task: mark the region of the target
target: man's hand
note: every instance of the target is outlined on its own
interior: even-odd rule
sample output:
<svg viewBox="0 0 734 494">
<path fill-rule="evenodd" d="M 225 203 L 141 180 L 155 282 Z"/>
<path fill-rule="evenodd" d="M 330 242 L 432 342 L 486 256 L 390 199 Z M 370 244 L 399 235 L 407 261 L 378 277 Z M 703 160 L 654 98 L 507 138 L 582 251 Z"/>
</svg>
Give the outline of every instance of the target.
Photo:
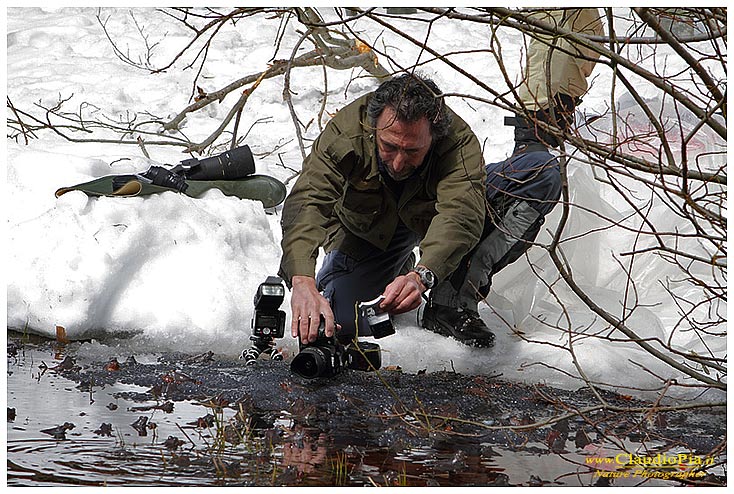
<svg viewBox="0 0 734 494">
<path fill-rule="evenodd" d="M 395 278 L 385 289 L 383 295 L 385 298 L 380 305 L 380 308 L 389 313 L 396 314 L 407 312 L 420 306 L 421 302 L 421 296 L 427 289 L 421 282 L 418 274 L 414 272 L 409 272 L 408 274 Z"/>
<path fill-rule="evenodd" d="M 317 291 L 315 279 L 308 276 L 292 276 L 292 293 L 291 300 L 292 322 L 291 333 L 294 338 L 300 337 L 302 343 L 307 344 L 316 340 L 321 317 L 323 316 L 325 323 L 325 335 L 329 337 L 333 335 L 335 330 L 334 317 L 329 302 Z"/>
</svg>

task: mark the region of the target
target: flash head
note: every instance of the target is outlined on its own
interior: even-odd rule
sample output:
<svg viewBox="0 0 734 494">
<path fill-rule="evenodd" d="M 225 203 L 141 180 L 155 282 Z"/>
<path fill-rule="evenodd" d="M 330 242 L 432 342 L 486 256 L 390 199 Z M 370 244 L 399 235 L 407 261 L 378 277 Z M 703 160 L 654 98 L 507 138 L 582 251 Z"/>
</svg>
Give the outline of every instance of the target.
<svg viewBox="0 0 734 494">
<path fill-rule="evenodd" d="M 284 299 L 285 291 L 281 278 L 274 276 L 268 276 L 264 283 L 259 285 L 258 289 L 254 298 L 254 304 L 256 309 L 261 310 L 274 310 L 280 307 Z"/>
</svg>

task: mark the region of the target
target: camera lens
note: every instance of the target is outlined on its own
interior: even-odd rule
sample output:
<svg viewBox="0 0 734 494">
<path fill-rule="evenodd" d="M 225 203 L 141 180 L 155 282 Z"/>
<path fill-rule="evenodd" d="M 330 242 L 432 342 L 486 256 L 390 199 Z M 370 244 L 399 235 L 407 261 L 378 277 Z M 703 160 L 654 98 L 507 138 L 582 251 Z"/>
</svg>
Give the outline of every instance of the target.
<svg viewBox="0 0 734 494">
<path fill-rule="evenodd" d="M 255 169 L 254 159 L 249 146 L 245 145 L 231 150 L 222 154 L 197 161 L 197 165 L 188 170 L 185 177 L 192 180 L 233 180 L 245 177 L 254 173 Z"/>
<path fill-rule="evenodd" d="M 294 358 L 291 363 L 291 371 L 304 378 L 311 379 L 325 375 L 329 373 L 330 369 L 328 358 L 320 348 L 314 347 L 306 347 L 298 354 Z"/>
</svg>

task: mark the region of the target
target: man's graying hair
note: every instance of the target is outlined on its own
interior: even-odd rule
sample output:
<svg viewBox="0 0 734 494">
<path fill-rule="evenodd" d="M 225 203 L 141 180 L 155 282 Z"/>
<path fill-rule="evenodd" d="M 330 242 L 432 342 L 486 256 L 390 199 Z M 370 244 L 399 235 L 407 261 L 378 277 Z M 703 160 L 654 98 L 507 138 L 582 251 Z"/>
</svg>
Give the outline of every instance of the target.
<svg viewBox="0 0 734 494">
<path fill-rule="evenodd" d="M 367 112 L 374 128 L 378 118 L 386 107 L 390 107 L 395 110 L 397 120 L 404 122 L 415 122 L 426 116 L 430 124 L 432 137 L 436 140 L 447 135 L 451 121 L 451 117 L 447 111 L 441 91 L 431 79 L 419 77 L 407 73 L 386 81 L 381 84 L 370 99 L 368 105 Z"/>
</svg>

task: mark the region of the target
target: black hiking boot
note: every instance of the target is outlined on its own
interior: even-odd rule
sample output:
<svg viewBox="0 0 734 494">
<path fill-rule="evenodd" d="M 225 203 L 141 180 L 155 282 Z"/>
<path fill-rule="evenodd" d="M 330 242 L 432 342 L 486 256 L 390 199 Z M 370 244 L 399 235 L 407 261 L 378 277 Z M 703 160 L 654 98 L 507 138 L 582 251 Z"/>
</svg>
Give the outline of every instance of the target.
<svg viewBox="0 0 734 494">
<path fill-rule="evenodd" d="M 481 348 L 488 348 L 494 345 L 495 336 L 482 320 L 476 312 L 469 310 L 463 310 L 429 303 L 425 306 L 421 325 L 426 329 L 439 334 L 452 337 L 465 345 Z"/>
</svg>

